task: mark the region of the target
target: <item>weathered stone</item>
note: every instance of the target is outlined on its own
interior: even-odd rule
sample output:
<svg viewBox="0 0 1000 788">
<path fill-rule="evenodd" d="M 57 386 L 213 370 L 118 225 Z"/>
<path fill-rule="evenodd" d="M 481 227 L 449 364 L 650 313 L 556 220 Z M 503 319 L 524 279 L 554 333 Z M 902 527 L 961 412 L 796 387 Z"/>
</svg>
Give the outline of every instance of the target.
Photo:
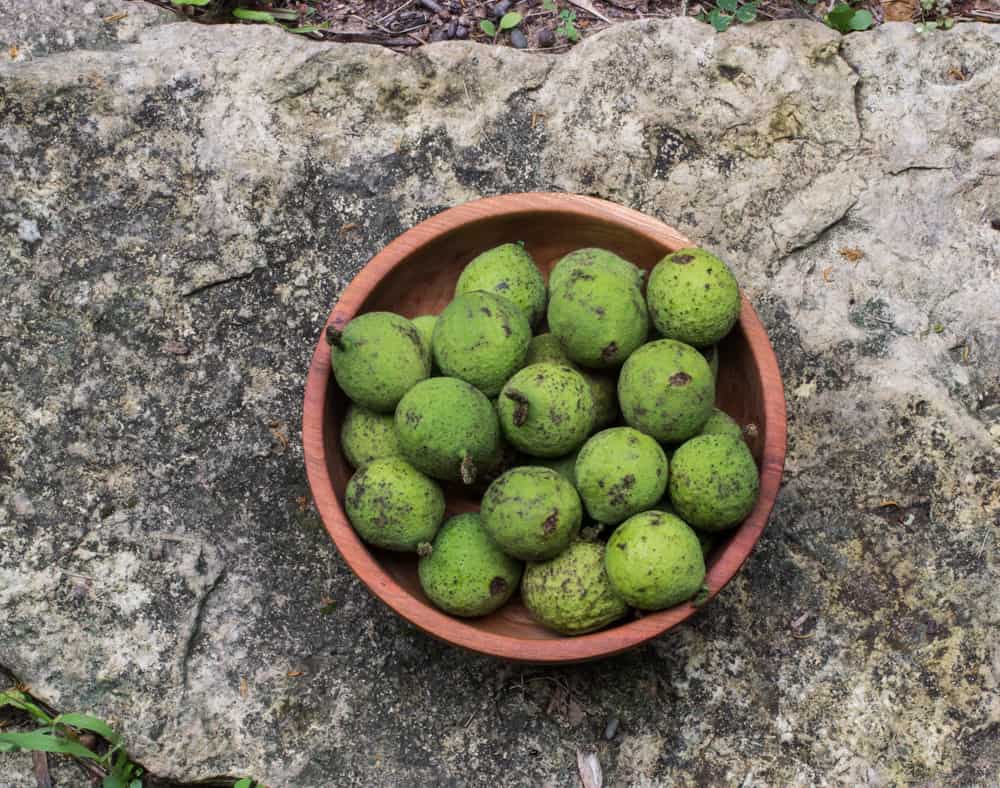
<svg viewBox="0 0 1000 788">
<path fill-rule="evenodd" d="M 273 786 L 469 784 L 575 786 L 576 749 L 594 747 L 609 783 L 989 782 L 1000 758 L 999 602 L 1000 444 L 1000 233 L 989 225 L 1000 209 L 1000 29 L 969 24 L 923 39 L 901 24 L 843 38 L 823 27 L 795 22 L 744 26 L 720 36 L 694 21 L 647 21 L 612 27 L 555 59 L 455 42 L 400 55 L 373 47 L 313 44 L 268 27 L 157 24 L 124 43 L 97 32 L 102 13 L 142 6 L 101 2 L 74 40 L 91 49 L 39 56 L 64 45 L 32 45 L 35 57 L 0 66 L 0 611 L 0 661 L 57 708 L 105 716 L 124 733 L 132 754 L 156 773 L 182 779 L 249 773 Z M 339 559 L 308 500 L 298 432 L 302 383 L 323 319 L 347 280 L 388 240 L 432 213 L 483 194 L 554 188 L 605 196 L 662 218 L 728 259 L 767 325 L 782 365 L 789 400 L 790 442 L 786 480 L 770 528 L 738 578 L 695 619 L 647 647 L 605 663 L 550 669 L 507 666 L 445 647 L 408 626 L 373 599 Z M 0 783 L 29 784 L 30 759 L 0 760 Z M 0 16 L 0 41 L 22 41 L 17 15 Z M 621 720 L 617 737 L 602 737 L 608 718 Z"/>
</svg>

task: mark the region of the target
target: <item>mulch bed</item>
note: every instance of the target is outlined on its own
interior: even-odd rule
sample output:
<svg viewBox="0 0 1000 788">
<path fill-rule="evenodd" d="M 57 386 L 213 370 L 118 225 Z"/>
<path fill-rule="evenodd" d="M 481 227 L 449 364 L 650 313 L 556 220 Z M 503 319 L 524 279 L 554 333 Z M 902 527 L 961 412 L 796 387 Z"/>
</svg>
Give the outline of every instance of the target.
<svg viewBox="0 0 1000 788">
<path fill-rule="evenodd" d="M 684 15 L 695 17 L 713 10 L 716 0 L 309 0 L 274 0 L 267 2 L 221 0 L 204 7 L 179 7 L 168 0 L 146 0 L 204 23 L 234 22 L 233 9 L 286 12 L 282 22 L 287 28 L 324 26 L 305 33 L 309 37 L 326 40 L 369 43 L 404 49 L 447 40 L 468 40 L 535 51 L 560 52 L 570 49 L 576 42 L 619 22 L 649 18 L 666 18 Z M 755 12 L 758 20 L 807 18 L 821 24 L 823 17 L 839 0 L 818 0 L 811 5 L 805 0 L 760 0 Z M 930 20 L 940 17 L 939 9 L 923 12 L 917 0 L 859 0 L 854 7 L 869 9 L 876 25 L 888 20 Z M 1000 0 L 953 0 L 941 9 L 955 21 L 1000 22 Z M 483 31 L 481 23 L 487 20 L 497 27 L 500 19 L 511 11 L 522 16 L 518 26 L 492 36 Z M 948 35 L 943 29 L 930 34 Z"/>
</svg>

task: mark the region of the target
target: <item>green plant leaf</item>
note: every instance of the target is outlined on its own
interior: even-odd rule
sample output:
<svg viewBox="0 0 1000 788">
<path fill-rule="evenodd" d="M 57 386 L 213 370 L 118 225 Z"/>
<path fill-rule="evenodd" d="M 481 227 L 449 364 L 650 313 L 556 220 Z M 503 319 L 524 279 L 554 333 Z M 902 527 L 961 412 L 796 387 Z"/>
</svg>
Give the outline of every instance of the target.
<svg viewBox="0 0 1000 788">
<path fill-rule="evenodd" d="M 495 25 L 491 21 L 487 20 L 482 20 L 480 23 L 480 27 L 483 32 L 490 36 L 495 36 L 497 32 Z"/>
<path fill-rule="evenodd" d="M 945 30 L 949 30 L 954 26 L 955 22 L 954 18 L 950 17 L 945 17 L 942 22 L 942 25 Z"/>
<path fill-rule="evenodd" d="M 106 739 L 113 747 L 122 744 L 122 738 L 103 720 L 88 715 L 69 713 L 59 715 L 52 721 L 53 725 L 64 724 L 83 730 L 91 731 Z"/>
<path fill-rule="evenodd" d="M 873 25 L 874 21 L 872 14 L 868 11 L 863 9 L 855 12 L 852 16 L 849 23 L 850 29 L 856 31 L 861 31 L 869 29 Z"/>
<path fill-rule="evenodd" d="M 556 3 L 552 0 L 543 0 L 542 4 L 543 10 L 550 11 L 555 11 L 557 8 Z"/>
<path fill-rule="evenodd" d="M 128 788 L 125 782 L 117 776 L 112 774 L 109 774 L 103 778 L 102 784 L 102 788 Z"/>
<path fill-rule="evenodd" d="M 276 19 L 286 21 L 296 21 L 299 17 L 298 12 L 285 9 L 273 9 L 265 13 L 268 13 Z"/>
<path fill-rule="evenodd" d="M 851 20 L 854 14 L 854 10 L 846 3 L 837 3 L 824 18 L 825 23 L 830 27 L 842 33 L 846 33 L 851 30 L 850 25 Z"/>
<path fill-rule="evenodd" d="M 27 733 L 14 733 L 0 734 L 0 752 L 34 751 L 66 754 L 96 762 L 100 762 L 100 757 L 92 751 L 78 743 L 49 733 L 31 732 Z"/>
<path fill-rule="evenodd" d="M 316 25 L 308 25 L 296 27 L 286 27 L 285 29 L 287 32 L 299 34 L 306 34 L 323 31 L 329 27 L 328 22 Z"/>
<path fill-rule="evenodd" d="M 233 788 L 252 788 L 253 781 L 249 778 L 242 778 L 234 784 Z"/>
<path fill-rule="evenodd" d="M 732 13 L 736 11 L 738 3 L 738 0 L 718 0 L 717 4 L 720 9 L 724 11 Z"/>
<path fill-rule="evenodd" d="M 743 23 L 748 23 L 753 21 L 756 19 L 757 11 L 755 4 L 746 4 L 737 9 L 736 14 L 736 18 Z"/>
<path fill-rule="evenodd" d="M 212 0 L 171 0 L 171 4 L 179 6 L 191 6 L 202 7 L 208 5 Z"/>
<path fill-rule="evenodd" d="M 500 21 L 499 26 L 501 31 L 515 28 L 522 20 L 522 15 L 516 12 L 510 12 L 505 14 L 504 14 Z"/>
<path fill-rule="evenodd" d="M 232 11 L 234 17 L 243 20 L 248 21 L 268 23 L 273 23 L 276 21 L 274 16 L 270 12 L 259 11 L 241 8 L 237 8 Z"/>
<path fill-rule="evenodd" d="M 0 692 L 0 708 L 7 706 L 11 706 L 27 713 L 37 720 L 46 724 L 51 723 L 52 719 L 47 712 L 46 712 L 31 700 L 28 695 L 18 690 L 10 690 L 8 691 Z"/>
<path fill-rule="evenodd" d="M 709 22 L 717 32 L 725 32 L 731 24 L 733 17 L 721 13 L 718 8 L 713 8 L 709 13 Z"/>
</svg>

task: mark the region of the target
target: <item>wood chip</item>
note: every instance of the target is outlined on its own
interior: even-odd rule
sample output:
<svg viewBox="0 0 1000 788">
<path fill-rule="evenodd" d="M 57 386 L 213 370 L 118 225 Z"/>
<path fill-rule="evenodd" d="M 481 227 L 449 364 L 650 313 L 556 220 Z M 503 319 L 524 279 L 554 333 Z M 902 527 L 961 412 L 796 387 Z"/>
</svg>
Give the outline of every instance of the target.
<svg viewBox="0 0 1000 788">
<path fill-rule="evenodd" d="M 8 53 L 11 60 L 17 59 L 19 52 L 19 48 L 15 45 L 9 45 Z"/>
<path fill-rule="evenodd" d="M 822 277 L 825 282 L 830 283 L 832 282 L 831 274 L 833 270 L 833 266 L 830 266 L 822 270 Z"/>
<path fill-rule="evenodd" d="M 849 262 L 856 263 L 864 258 L 864 253 L 859 249 L 852 247 L 846 247 L 839 250 L 840 255 L 849 261 Z"/>
<path fill-rule="evenodd" d="M 247 697 L 249 692 L 249 686 L 247 680 L 241 677 L 239 687 L 239 693 L 241 697 Z"/>
<path fill-rule="evenodd" d="M 120 21 L 128 17 L 128 12 L 123 11 L 104 17 L 103 21 L 109 23 Z"/>
<path fill-rule="evenodd" d="M 577 750 L 577 764 L 582 788 L 603 788 L 603 775 L 600 764 L 595 753 Z"/>
<path fill-rule="evenodd" d="M 300 677 L 306 674 L 305 673 L 304 671 L 290 671 L 285 674 L 289 677 Z"/>
</svg>

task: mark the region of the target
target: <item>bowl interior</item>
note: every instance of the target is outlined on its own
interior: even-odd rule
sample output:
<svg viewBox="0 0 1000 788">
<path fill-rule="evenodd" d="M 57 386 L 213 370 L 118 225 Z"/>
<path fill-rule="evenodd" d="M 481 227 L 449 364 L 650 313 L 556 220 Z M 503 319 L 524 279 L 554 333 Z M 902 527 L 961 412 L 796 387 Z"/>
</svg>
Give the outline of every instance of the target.
<svg viewBox="0 0 1000 788">
<path fill-rule="evenodd" d="M 558 259 L 574 249 L 594 246 L 608 249 L 648 270 L 666 254 L 685 244 L 652 237 L 611 217 L 602 218 L 554 209 L 484 215 L 419 244 L 377 282 L 362 302 L 335 308 L 330 322 L 340 326 L 356 314 L 378 310 L 394 311 L 408 317 L 439 313 L 453 298 L 455 284 L 463 267 L 479 253 L 505 242 L 522 241 L 546 276 Z M 760 466 L 765 424 L 763 383 L 742 320 L 720 345 L 717 405 L 743 425 L 754 423 L 760 428 L 748 443 Z M 345 488 L 352 472 L 342 453 L 338 436 L 348 400 L 330 375 L 326 393 L 323 444 L 325 465 L 340 507 L 340 523 L 327 525 L 336 540 L 335 528 L 350 528 L 343 513 Z M 526 640 L 568 640 L 537 625 L 516 597 L 497 612 L 484 618 L 463 620 L 462 624 L 488 634 Z M 415 557 L 364 547 L 378 564 L 404 592 L 430 608 L 417 579 Z M 480 493 L 471 493 L 457 484 L 446 486 L 448 515 L 478 509 Z M 714 549 L 708 559 L 709 579 L 726 549 L 726 543 L 741 531 L 736 528 Z M 714 593 L 729 576 L 710 583 Z M 743 535 L 753 543 L 760 532 Z M 648 627 L 655 616 L 645 616 L 643 623 Z M 628 618 L 610 630 L 630 625 Z M 744 302 L 744 314 L 753 310 Z M 372 578 L 362 578 L 371 586 Z"/>
</svg>

